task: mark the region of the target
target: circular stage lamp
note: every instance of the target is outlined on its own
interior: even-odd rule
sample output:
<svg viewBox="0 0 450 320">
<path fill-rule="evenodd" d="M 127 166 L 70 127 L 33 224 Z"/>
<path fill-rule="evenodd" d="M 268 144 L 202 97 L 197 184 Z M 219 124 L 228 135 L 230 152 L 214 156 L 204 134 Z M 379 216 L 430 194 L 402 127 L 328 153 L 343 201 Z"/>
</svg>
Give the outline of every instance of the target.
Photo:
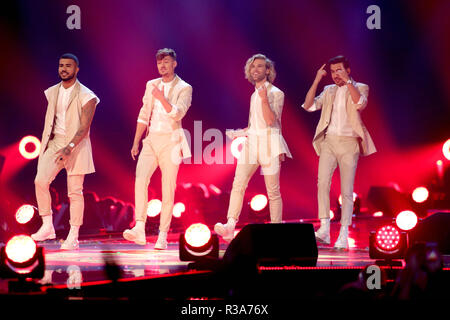
<svg viewBox="0 0 450 320">
<path fill-rule="evenodd" d="M 14 263 L 18 263 L 19 264 L 24 263 L 32 259 L 35 255 L 37 248 L 36 244 L 30 236 L 26 235 L 16 235 L 9 240 L 6 245 L 5 250 L 7 258 Z"/>
<path fill-rule="evenodd" d="M 450 160 L 450 139 L 448 139 L 443 145 L 443 146 L 442 150 L 443 154 L 447 160 Z"/>
<path fill-rule="evenodd" d="M 399 213 L 396 218 L 396 225 L 402 230 L 407 231 L 413 229 L 417 224 L 418 220 L 417 216 L 414 212 L 407 210 L 406 210 Z"/>
<path fill-rule="evenodd" d="M 187 243 L 191 246 L 196 248 L 201 247 L 208 243 L 211 237 L 211 232 L 207 226 L 203 224 L 199 223 L 197 223 L 192 225 L 186 230 L 185 235 L 185 239 Z"/>
<path fill-rule="evenodd" d="M 400 242 L 400 232 L 393 226 L 387 225 L 389 226 L 384 226 L 377 231 L 376 234 L 376 245 L 383 251 L 392 251 L 396 250 Z"/>
<path fill-rule="evenodd" d="M 412 197 L 414 201 L 418 203 L 422 203 L 426 201 L 427 200 L 429 196 L 429 192 L 427 188 L 425 187 L 417 187 L 412 193 Z"/>
<path fill-rule="evenodd" d="M 23 205 L 17 209 L 15 216 L 16 220 L 19 224 L 25 224 L 27 223 L 33 218 L 35 210 L 35 206 L 34 208 L 33 206 L 28 204 L 25 204 Z"/>
<path fill-rule="evenodd" d="M 19 151 L 20 153 L 24 158 L 29 160 L 34 159 L 39 156 L 41 145 L 40 140 L 37 138 L 33 136 L 27 136 L 23 138 L 22 139 L 19 144 Z M 30 148 L 30 144 L 31 146 L 31 151 Z"/>
<path fill-rule="evenodd" d="M 183 212 L 184 213 L 186 209 L 186 208 L 184 204 L 185 203 L 179 202 L 175 204 L 173 208 L 173 217 L 178 218 L 180 218 Z"/>
<path fill-rule="evenodd" d="M 147 211 L 147 216 L 150 217 L 155 217 L 159 214 L 160 214 L 162 208 L 162 204 L 161 200 L 157 199 L 153 199 L 149 201 Z"/>
<path fill-rule="evenodd" d="M 259 195 L 256 195 L 251 199 L 250 204 L 251 209 L 258 212 L 259 211 L 263 210 L 267 205 L 268 204 L 268 200 L 266 196 L 262 194 L 257 194 Z"/>
<path fill-rule="evenodd" d="M 247 138 L 245 137 L 238 137 L 234 139 L 233 140 L 231 144 L 231 152 L 233 156 L 237 159 L 239 158 L 241 153 L 242 147 L 241 147 L 245 142 Z"/>
</svg>

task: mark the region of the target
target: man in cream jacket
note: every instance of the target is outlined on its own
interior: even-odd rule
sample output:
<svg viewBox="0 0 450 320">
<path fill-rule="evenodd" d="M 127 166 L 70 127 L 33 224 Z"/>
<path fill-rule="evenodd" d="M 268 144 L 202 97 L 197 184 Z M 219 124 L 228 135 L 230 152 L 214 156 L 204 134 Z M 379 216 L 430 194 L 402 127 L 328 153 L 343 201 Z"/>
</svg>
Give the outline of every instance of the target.
<svg viewBox="0 0 450 320">
<path fill-rule="evenodd" d="M 131 155 L 134 160 L 139 153 L 136 171 L 135 190 L 135 217 L 136 225 L 131 229 L 124 230 L 123 238 L 141 245 L 146 245 L 145 226 L 148 203 L 148 187 L 151 177 L 159 165 L 162 175 L 162 206 L 160 217 L 159 235 L 154 248 L 161 250 L 167 249 L 167 234 L 170 228 L 178 170 L 182 159 L 190 157 L 191 155 L 188 143 L 180 122 L 190 107 L 192 98 L 192 87 L 175 74 L 175 69 L 177 65 L 176 54 L 174 50 L 165 48 L 158 51 L 156 55 L 157 67 L 161 77 L 147 82 L 145 93 L 143 99 L 143 105 L 138 116 L 136 132 L 133 145 L 131 151 Z M 139 150 L 140 141 L 145 132 L 146 135 L 140 155 Z"/>
<path fill-rule="evenodd" d="M 330 244 L 330 200 L 329 196 L 332 176 L 337 166 L 339 166 L 341 182 L 342 205 L 341 226 L 339 235 L 334 247 L 338 249 L 348 249 L 348 226 L 351 225 L 353 209 L 353 187 L 357 165 L 360 154 L 367 155 L 374 153 L 376 149 L 368 131 L 361 120 L 360 113 L 367 105 L 369 88 L 366 84 L 355 82 L 350 76 L 350 68 L 347 59 L 343 56 L 338 56 L 328 61 L 332 78 L 335 84 L 326 86 L 319 96 L 315 97 L 318 85 L 322 78 L 326 75 L 325 64 L 318 70 L 316 77 L 306 96 L 305 101 L 302 107 L 309 112 L 321 110 L 321 116 L 317 126 L 313 142 L 314 149 L 319 156 L 318 179 L 318 213 L 321 224 L 315 235 L 318 241 L 326 244 Z"/>
</svg>

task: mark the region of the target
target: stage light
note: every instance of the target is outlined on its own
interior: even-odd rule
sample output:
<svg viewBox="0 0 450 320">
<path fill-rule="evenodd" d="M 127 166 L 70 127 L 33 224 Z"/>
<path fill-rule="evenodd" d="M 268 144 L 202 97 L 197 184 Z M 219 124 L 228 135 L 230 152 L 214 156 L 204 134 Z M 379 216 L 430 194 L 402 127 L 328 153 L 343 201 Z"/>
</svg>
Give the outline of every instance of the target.
<svg viewBox="0 0 450 320">
<path fill-rule="evenodd" d="M 417 187 L 412 193 L 412 197 L 414 201 L 418 203 L 422 203 L 426 201 L 427 200 L 429 196 L 429 192 L 427 188 L 425 187 Z"/>
<path fill-rule="evenodd" d="M 356 248 L 356 243 L 355 239 L 348 237 L 348 243 L 350 248 Z"/>
<path fill-rule="evenodd" d="M 180 234 L 179 243 L 179 255 L 180 261 L 196 261 L 208 258 L 213 258 L 217 259 L 219 255 L 219 241 L 217 235 L 213 234 L 206 225 L 199 223 L 195 223 L 187 228 L 185 232 Z"/>
<path fill-rule="evenodd" d="M 373 213 L 373 217 L 383 217 L 384 215 L 385 214 L 381 211 L 376 211 L 378 212 Z"/>
<path fill-rule="evenodd" d="M 37 246 L 33 239 L 27 235 L 16 235 L 9 240 L 5 246 L 1 248 L 0 259 L 0 278 L 12 279 L 17 278 L 29 278 L 40 279 L 44 276 L 45 266 L 43 248 Z"/>
<path fill-rule="evenodd" d="M 417 224 L 418 220 L 417 216 L 414 212 L 407 210 L 406 210 L 399 213 L 396 218 L 396 224 L 401 230 L 408 231 L 414 228 Z"/>
<path fill-rule="evenodd" d="M 173 208 L 173 217 L 178 218 L 180 218 L 183 212 L 184 213 L 186 209 L 186 208 L 184 204 L 185 203 L 179 202 L 175 204 Z"/>
<path fill-rule="evenodd" d="M 450 160 L 450 139 L 448 139 L 443 145 L 443 146 L 442 150 L 443 154 L 447 160 Z"/>
<path fill-rule="evenodd" d="M 355 202 L 358 196 L 354 191 L 353 194 L 353 202 Z M 342 195 L 339 195 L 338 201 L 341 206 L 342 206 Z"/>
<path fill-rule="evenodd" d="M 231 144 L 231 152 L 233 156 L 237 159 L 241 156 L 240 155 L 242 149 L 241 144 L 242 146 L 245 142 L 247 138 L 245 137 L 238 137 L 234 139 L 233 140 Z"/>
<path fill-rule="evenodd" d="M 155 217 L 159 214 L 160 214 L 162 208 L 162 204 L 161 200 L 157 199 L 153 199 L 149 201 L 147 211 L 147 216 L 150 217 Z"/>
<path fill-rule="evenodd" d="M 30 160 L 35 158 L 39 156 L 41 144 L 39 139 L 33 136 L 27 136 L 23 138 L 22 139 L 19 144 L 19 151 L 22 156 L 26 159 Z M 28 151 L 29 145 L 32 145 L 32 151 Z"/>
<path fill-rule="evenodd" d="M 262 210 L 267 206 L 268 200 L 266 196 L 262 194 L 257 194 L 259 195 L 256 195 L 251 199 L 250 204 L 251 209 L 258 212 Z"/>
<path fill-rule="evenodd" d="M 33 218 L 35 210 L 37 210 L 34 206 L 27 204 L 25 204 L 23 205 L 17 209 L 15 216 L 16 220 L 19 224 L 25 224 L 27 223 Z"/>
<path fill-rule="evenodd" d="M 369 255 L 371 259 L 382 259 L 390 263 L 396 259 L 401 259 L 404 257 L 407 247 L 407 237 L 405 232 L 401 232 L 396 226 L 392 225 L 385 225 L 380 228 L 375 232 L 371 232 L 369 238 Z"/>
</svg>

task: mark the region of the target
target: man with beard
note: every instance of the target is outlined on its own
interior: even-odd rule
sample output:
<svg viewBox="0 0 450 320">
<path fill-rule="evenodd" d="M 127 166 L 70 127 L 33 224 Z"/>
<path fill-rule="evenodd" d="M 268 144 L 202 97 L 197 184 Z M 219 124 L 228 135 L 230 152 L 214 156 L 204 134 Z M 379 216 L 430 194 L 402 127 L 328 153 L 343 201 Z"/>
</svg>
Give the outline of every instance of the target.
<svg viewBox="0 0 450 320">
<path fill-rule="evenodd" d="M 52 220 L 51 197 L 49 190 L 50 185 L 60 171 L 65 168 L 67 172 L 67 181 L 68 195 L 70 202 L 70 230 L 68 236 L 61 246 L 61 250 L 73 250 L 79 248 L 78 237 L 79 229 L 83 222 L 84 204 L 83 189 L 84 175 L 95 172 L 89 133 L 96 107 L 100 100 L 92 91 L 80 83 L 76 78 L 79 71 L 79 61 L 75 55 L 68 53 L 60 57 L 58 70 L 61 82 L 44 91 L 48 103 L 43 133 L 35 183 L 36 197 L 40 216 L 42 217 L 43 223 L 39 230 L 31 236 L 35 241 L 43 241 L 49 239 L 55 239 L 55 232 Z"/>
<path fill-rule="evenodd" d="M 246 79 L 255 86 L 255 90 L 251 97 L 249 116 L 249 124 L 246 129 L 231 132 L 227 135 L 231 138 L 241 135 L 247 136 L 237 164 L 231 192 L 226 224 L 217 223 L 214 228 L 215 232 L 222 236 L 227 243 L 233 239 L 235 227 L 241 213 L 245 191 L 249 181 L 260 165 L 264 176 L 269 202 L 269 210 L 272 223 L 282 223 L 282 201 L 279 182 L 281 163 L 286 155 L 292 158 L 286 143 L 281 134 L 281 118 L 284 101 L 284 93 L 272 84 L 276 76 L 274 63 L 263 54 L 256 54 L 247 60 L 244 70 Z"/>
<path fill-rule="evenodd" d="M 342 205 L 341 226 L 339 235 L 334 247 L 338 249 L 348 249 L 348 226 L 351 225 L 353 209 L 353 187 L 357 165 L 360 154 L 369 155 L 377 151 L 369 134 L 361 119 L 360 112 L 366 107 L 369 90 L 368 85 L 354 81 L 350 76 L 351 71 L 348 60 L 343 56 L 338 56 L 329 60 L 327 64 L 330 68 L 331 76 L 335 84 L 326 86 L 320 95 L 315 97 L 318 85 L 322 78 L 326 75 L 325 64 L 318 70 L 314 81 L 306 96 L 303 108 L 310 112 L 322 109 L 321 115 L 313 141 L 314 149 L 319 156 L 318 179 L 318 214 L 321 224 L 315 235 L 318 241 L 326 244 L 330 244 L 330 200 L 329 196 L 332 178 L 335 168 L 339 166 L 341 182 Z"/>
<path fill-rule="evenodd" d="M 159 235 L 154 247 L 157 251 L 167 249 L 167 237 L 171 221 L 178 170 L 182 159 L 190 157 L 191 155 L 188 143 L 180 122 L 190 107 L 192 98 L 192 87 L 178 76 L 174 71 L 177 65 L 176 52 L 172 49 L 165 48 L 158 50 L 156 57 L 156 62 L 158 71 L 161 77 L 147 82 L 142 106 L 138 117 L 136 131 L 131 153 L 133 160 L 139 155 L 136 169 L 135 192 L 135 227 L 124 231 L 123 237 L 140 245 L 146 245 L 145 227 L 148 203 L 148 187 L 152 176 L 159 165 L 162 176 L 162 205 L 160 217 Z M 141 138 L 146 133 L 140 155 L 139 150 Z"/>
</svg>

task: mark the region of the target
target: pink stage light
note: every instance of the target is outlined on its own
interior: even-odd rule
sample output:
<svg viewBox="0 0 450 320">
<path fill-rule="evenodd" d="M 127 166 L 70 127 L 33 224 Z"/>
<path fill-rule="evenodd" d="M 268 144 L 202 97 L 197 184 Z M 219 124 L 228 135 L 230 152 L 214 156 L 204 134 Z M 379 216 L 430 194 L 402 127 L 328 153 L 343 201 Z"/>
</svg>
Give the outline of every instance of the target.
<svg viewBox="0 0 450 320">
<path fill-rule="evenodd" d="M 25 224 L 27 223 L 33 218 L 35 210 L 35 206 L 34 208 L 33 206 L 28 204 L 25 204 L 23 205 L 17 209 L 15 216 L 16 220 L 19 224 Z"/>
<path fill-rule="evenodd" d="M 418 203 L 422 203 L 426 201 L 427 200 L 429 196 L 429 192 L 427 188 L 425 187 L 418 187 L 413 191 L 412 196 L 413 200 Z"/>
<path fill-rule="evenodd" d="M 231 152 L 233 156 L 237 159 L 240 157 L 241 149 L 242 151 L 242 146 L 245 142 L 247 138 L 245 137 L 238 137 L 234 139 L 233 140 L 231 144 Z"/>
<path fill-rule="evenodd" d="M 450 139 L 448 139 L 443 145 L 443 146 L 442 150 L 443 154 L 447 160 L 450 160 Z"/>
<path fill-rule="evenodd" d="M 34 159 L 39 156 L 41 145 L 40 140 L 37 138 L 33 136 L 27 136 L 23 138 L 22 139 L 19 144 L 19 151 L 20 153 L 24 158 L 29 160 Z M 29 151 L 29 145 L 32 145 L 33 151 Z"/>
<path fill-rule="evenodd" d="M 355 202 L 355 201 L 358 196 L 354 191 L 353 193 L 353 202 Z M 339 195 L 338 201 L 341 206 L 342 206 L 342 195 Z"/>
<path fill-rule="evenodd" d="M 349 237 L 348 239 L 348 243 L 350 248 L 356 248 L 356 243 L 355 239 Z"/>
<path fill-rule="evenodd" d="M 190 226 L 189 226 L 185 232 L 184 236 L 187 243 L 193 247 L 194 247 L 198 248 L 203 246 L 208 243 L 211 237 L 211 232 L 207 226 L 201 223 L 197 223 Z"/>
<path fill-rule="evenodd" d="M 12 261 L 16 263 L 23 263 L 32 259 L 35 254 L 37 250 L 36 244 L 30 236 L 26 235 L 16 235 L 9 240 L 6 245 L 5 251 L 8 258 Z"/>
<path fill-rule="evenodd" d="M 373 217 L 383 217 L 384 215 L 385 214 L 381 211 L 376 211 L 378 212 L 373 213 Z"/>
<path fill-rule="evenodd" d="M 175 204 L 173 208 L 173 217 L 178 218 L 180 218 L 182 214 L 183 213 L 184 213 L 186 209 L 184 203 L 180 202 L 179 202 Z"/>
<path fill-rule="evenodd" d="M 147 211 L 147 216 L 151 217 L 155 217 L 160 214 L 162 206 L 162 204 L 161 200 L 157 199 L 153 199 L 149 201 Z"/>
<path fill-rule="evenodd" d="M 413 229 L 417 224 L 418 220 L 417 216 L 414 212 L 407 210 L 406 210 L 399 213 L 396 218 L 396 225 L 402 230 L 407 231 Z"/>
<path fill-rule="evenodd" d="M 384 226 L 377 231 L 376 234 L 376 243 L 379 248 L 385 251 L 391 251 L 395 250 L 398 246 L 400 242 L 400 233 L 396 227 L 389 225 L 388 226 Z"/>
<path fill-rule="evenodd" d="M 259 195 L 256 195 L 251 199 L 250 206 L 254 211 L 260 211 L 264 209 L 267 206 L 268 200 L 266 196 L 262 194 L 257 194 Z"/>
</svg>

